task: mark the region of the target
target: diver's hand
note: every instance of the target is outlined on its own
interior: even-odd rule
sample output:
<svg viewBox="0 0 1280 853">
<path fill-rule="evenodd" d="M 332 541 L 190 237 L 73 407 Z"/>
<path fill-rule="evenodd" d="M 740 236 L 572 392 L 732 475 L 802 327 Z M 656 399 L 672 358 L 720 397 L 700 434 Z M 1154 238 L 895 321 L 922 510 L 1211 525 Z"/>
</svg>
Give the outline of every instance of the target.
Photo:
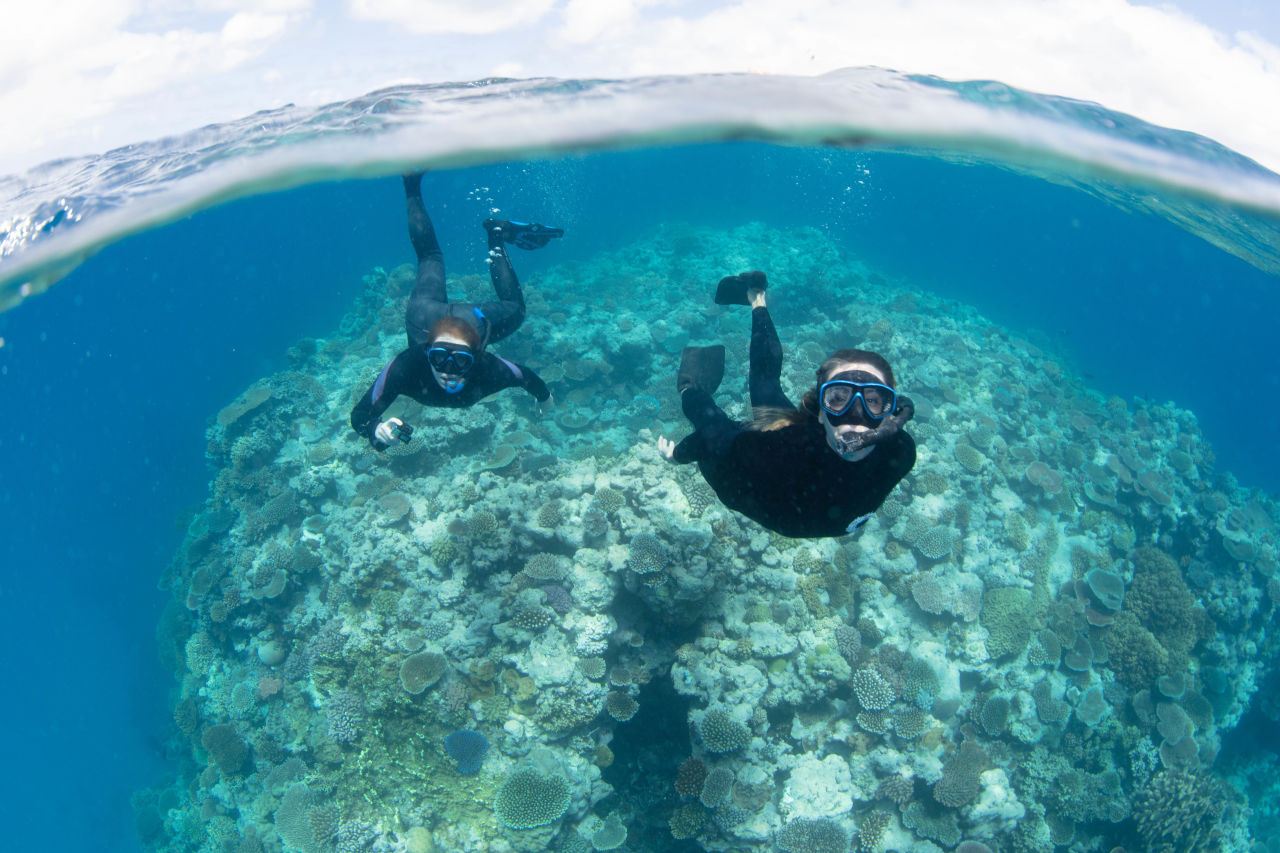
<svg viewBox="0 0 1280 853">
<path fill-rule="evenodd" d="M 657 440 L 657 448 L 660 454 L 666 461 L 675 463 L 674 456 L 675 446 L 675 442 L 660 435 Z"/>
<path fill-rule="evenodd" d="M 553 393 L 549 395 L 545 400 L 534 400 L 533 410 L 535 417 L 543 417 L 555 409 L 555 401 Z"/>
<path fill-rule="evenodd" d="M 397 439 L 393 431 L 397 428 L 403 426 L 403 422 L 397 418 L 391 418 L 386 421 L 379 423 L 374 432 L 375 441 L 379 442 L 384 448 L 389 446 Z"/>
</svg>

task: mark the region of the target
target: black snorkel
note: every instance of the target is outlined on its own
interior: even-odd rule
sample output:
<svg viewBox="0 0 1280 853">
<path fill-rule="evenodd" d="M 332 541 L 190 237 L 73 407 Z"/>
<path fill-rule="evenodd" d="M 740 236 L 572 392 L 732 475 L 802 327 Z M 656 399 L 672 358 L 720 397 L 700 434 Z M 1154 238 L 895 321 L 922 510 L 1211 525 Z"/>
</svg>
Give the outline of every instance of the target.
<svg viewBox="0 0 1280 853">
<path fill-rule="evenodd" d="M 909 397 L 900 394 L 896 397 L 898 405 L 893 415 L 882 420 L 878 426 L 871 430 L 830 433 L 832 442 L 836 445 L 835 449 L 840 456 L 846 457 L 862 450 L 884 442 L 896 435 L 900 430 L 914 415 L 914 405 Z M 834 420 L 829 414 L 828 419 Z"/>
</svg>

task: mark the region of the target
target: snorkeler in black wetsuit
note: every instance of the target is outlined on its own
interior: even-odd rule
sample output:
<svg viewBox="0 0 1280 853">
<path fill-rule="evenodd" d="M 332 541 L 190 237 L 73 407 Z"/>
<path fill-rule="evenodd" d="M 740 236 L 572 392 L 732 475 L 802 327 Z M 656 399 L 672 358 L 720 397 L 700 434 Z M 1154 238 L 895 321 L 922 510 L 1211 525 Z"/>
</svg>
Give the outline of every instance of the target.
<svg viewBox="0 0 1280 853">
<path fill-rule="evenodd" d="M 912 469 L 916 456 L 914 439 L 901 427 L 915 414 L 911 399 L 896 392 L 892 369 L 879 354 L 856 349 L 838 350 L 817 369 L 817 386 L 806 393 L 796 408 L 781 390 L 782 347 L 765 304 L 766 278 L 760 271 L 724 278 L 717 292 L 716 303 L 752 305 L 749 381 L 753 420 L 749 425 L 733 422 L 712 400 L 724 370 L 724 346 L 686 348 L 677 380 L 683 411 L 696 430 L 678 444 L 659 437 L 659 450 L 668 460 L 682 464 L 696 461 L 706 481 L 724 504 L 771 530 L 792 538 L 838 537 L 853 532 L 875 512 L 899 481 Z"/>
<path fill-rule="evenodd" d="M 539 248 L 564 231 L 533 223 L 521 223 L 490 219 L 483 223 L 488 237 L 490 274 L 498 300 L 475 304 L 447 302 L 443 255 L 421 196 L 421 173 L 404 175 L 410 237 L 418 259 L 417 280 L 406 309 L 406 331 L 410 345 L 387 364 L 350 414 L 353 430 L 367 438 L 375 449 L 384 450 L 397 438 L 407 442 L 412 432 L 398 417 L 380 423 L 379 418 L 399 395 L 408 395 L 424 405 L 463 408 L 505 388 L 522 387 L 535 397 L 541 407 L 551 396 L 546 384 L 529 368 L 485 351 L 488 344 L 514 333 L 525 317 L 524 297 L 504 245 L 510 242 L 523 249 Z"/>
</svg>

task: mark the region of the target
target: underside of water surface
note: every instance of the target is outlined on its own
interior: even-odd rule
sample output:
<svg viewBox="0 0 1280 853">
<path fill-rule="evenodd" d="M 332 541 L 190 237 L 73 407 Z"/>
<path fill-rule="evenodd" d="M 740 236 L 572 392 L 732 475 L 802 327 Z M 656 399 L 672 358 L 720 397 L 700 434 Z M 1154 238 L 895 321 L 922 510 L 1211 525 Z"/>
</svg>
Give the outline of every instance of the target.
<svg viewBox="0 0 1280 853">
<path fill-rule="evenodd" d="M 1062 358 L 966 306 L 878 270 L 813 229 L 751 224 L 725 229 L 668 222 L 615 249 L 525 277 L 529 316 L 519 333 L 494 347 L 503 357 L 537 364 L 556 394 L 555 410 L 537 417 L 527 396 L 510 392 L 462 413 L 398 403 L 391 413 L 417 426 L 412 442 L 380 455 L 352 434 L 344 414 L 404 343 L 403 318 L 413 267 L 369 270 L 355 304 L 331 334 L 294 343 L 288 369 L 261 378 L 220 412 L 207 433 L 211 488 L 162 584 L 173 593 L 157 635 L 175 679 L 172 747 L 182 760 L 175 776 L 133 797 L 140 836 L 155 851 L 735 851 L 1132 850 L 1246 850 L 1273 829 L 1245 800 L 1269 772 L 1246 756 L 1219 754 L 1275 666 L 1276 502 L 1221 473 L 1191 411 L 1099 393 Z M 770 271 L 770 304 L 786 353 L 782 387 L 798 398 L 827 352 L 852 345 L 884 353 L 916 403 L 917 466 L 856 537 L 789 541 L 722 507 L 693 466 L 673 466 L 657 454 L 656 438 L 686 434 L 673 379 L 685 344 L 724 342 L 729 366 L 717 399 L 733 417 L 746 417 L 747 309 L 712 305 L 710 284 L 727 272 L 760 267 Z M 462 274 L 448 282 L 455 299 L 488 299 L 488 277 Z M 447 737 L 476 731 L 487 748 L 456 755 Z"/>
</svg>

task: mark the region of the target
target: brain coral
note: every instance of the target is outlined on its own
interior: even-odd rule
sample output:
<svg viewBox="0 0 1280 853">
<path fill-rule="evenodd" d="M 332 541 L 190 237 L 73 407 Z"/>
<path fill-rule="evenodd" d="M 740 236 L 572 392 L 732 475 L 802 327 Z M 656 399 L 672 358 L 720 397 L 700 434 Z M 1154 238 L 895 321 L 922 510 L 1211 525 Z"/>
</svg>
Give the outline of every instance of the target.
<svg viewBox="0 0 1280 853">
<path fill-rule="evenodd" d="M 400 680 L 403 687 L 408 693 L 416 695 L 421 693 L 436 682 L 447 670 L 447 662 L 443 655 L 432 652 L 422 652 L 408 657 L 402 662 L 400 669 Z"/>
<path fill-rule="evenodd" d="M 668 559 L 665 547 L 657 537 L 648 533 L 639 533 L 631 540 L 628 564 L 629 568 L 638 574 L 648 574 L 660 571 L 666 566 Z"/>
<path fill-rule="evenodd" d="M 863 708 L 869 710 L 882 710 L 888 708 L 893 702 L 895 697 L 893 689 L 889 682 L 874 668 L 867 667 L 854 672 L 852 683 L 853 689 L 858 701 Z"/>
<path fill-rule="evenodd" d="M 843 828 L 834 821 L 826 819 L 798 819 L 789 822 L 777 835 L 776 844 L 778 849 L 787 853 L 845 853 L 849 846 L 849 839 Z"/>
<path fill-rule="evenodd" d="M 746 746 L 750 740 L 750 730 L 744 725 L 736 721 L 723 709 L 713 709 L 705 713 L 699 727 L 699 732 L 708 751 L 716 753 L 725 753 L 735 751 Z"/>
<path fill-rule="evenodd" d="M 980 622 L 988 631 L 987 652 L 993 658 L 1019 654 L 1027 645 L 1030 639 L 1034 616 L 1032 612 L 1030 590 L 1014 587 L 1003 587 L 988 590 L 984 593 Z"/>
<path fill-rule="evenodd" d="M 568 782 L 564 777 L 554 774 L 543 774 L 532 768 L 527 767 L 515 770 L 508 776 L 499 789 L 494 802 L 495 813 L 502 824 L 511 829 L 526 829 L 550 824 L 557 820 L 567 811 L 571 800 Z"/>
</svg>

